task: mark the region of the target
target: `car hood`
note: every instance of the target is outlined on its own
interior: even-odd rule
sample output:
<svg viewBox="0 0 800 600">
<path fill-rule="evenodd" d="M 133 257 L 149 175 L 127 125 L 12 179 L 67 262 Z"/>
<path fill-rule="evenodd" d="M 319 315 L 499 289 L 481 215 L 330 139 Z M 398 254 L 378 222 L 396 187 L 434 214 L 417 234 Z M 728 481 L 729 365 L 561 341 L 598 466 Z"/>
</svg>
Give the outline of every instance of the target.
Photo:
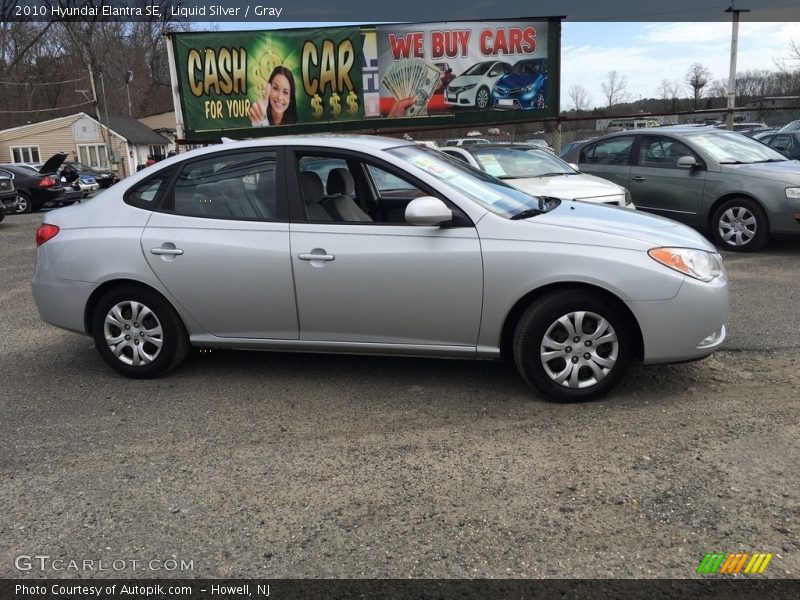
<svg viewBox="0 0 800 600">
<path fill-rule="evenodd" d="M 506 179 L 502 180 L 514 187 L 532 195 L 547 196 L 571 200 L 624 195 L 624 188 L 614 183 L 596 176 L 585 174 L 566 174 L 568 175 Z"/>
<path fill-rule="evenodd" d="M 57 153 L 47 160 L 38 171 L 41 174 L 45 174 L 56 173 L 61 165 L 67 158 L 67 153 Z"/>
<path fill-rule="evenodd" d="M 484 75 L 461 75 L 454 78 L 449 84 L 450 87 L 461 87 L 467 85 L 480 83 L 479 82 L 484 79 Z"/>
<path fill-rule="evenodd" d="M 720 167 L 723 173 L 730 173 L 754 177 L 758 177 L 775 181 L 782 181 L 791 184 L 800 184 L 800 163 L 796 160 L 786 160 L 781 162 L 765 163 L 735 164 L 722 164 Z"/>
<path fill-rule="evenodd" d="M 654 247 L 660 246 L 694 248 L 716 253 L 715 247 L 696 231 L 673 220 L 624 208 L 580 202 L 563 201 L 559 206 L 547 213 L 530 218 L 527 222 L 544 224 L 569 228 L 571 233 L 565 235 L 565 239 L 576 238 L 575 230 L 584 230 L 588 232 L 596 232 L 636 240 L 650 244 Z"/>
<path fill-rule="evenodd" d="M 500 79 L 496 84 L 496 86 L 514 89 L 527 86 L 535 82 L 540 76 L 532 74 L 507 74 Z"/>
</svg>

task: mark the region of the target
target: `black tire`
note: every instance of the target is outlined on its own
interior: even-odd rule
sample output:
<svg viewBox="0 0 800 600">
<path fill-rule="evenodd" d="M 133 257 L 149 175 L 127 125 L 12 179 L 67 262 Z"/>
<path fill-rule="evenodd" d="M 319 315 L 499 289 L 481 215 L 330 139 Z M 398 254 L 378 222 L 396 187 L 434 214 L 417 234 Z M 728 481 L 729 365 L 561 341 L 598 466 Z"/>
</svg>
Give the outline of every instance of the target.
<svg viewBox="0 0 800 600">
<path fill-rule="evenodd" d="M 32 205 L 30 197 L 24 192 L 19 192 L 18 197 L 19 203 L 16 212 L 18 214 L 31 212 L 31 207 Z"/>
<path fill-rule="evenodd" d="M 485 87 L 481 87 L 476 93 L 475 101 L 475 105 L 477 109 L 482 110 L 486 110 L 490 107 L 491 99 L 489 89 Z"/>
<path fill-rule="evenodd" d="M 516 326 L 513 342 L 513 357 L 518 370 L 527 383 L 548 400 L 559 402 L 579 402 L 595 400 L 611 390 L 623 375 L 629 365 L 632 353 L 632 339 L 631 328 L 622 312 L 613 302 L 598 293 L 583 289 L 573 288 L 555 292 L 537 300 L 526 309 Z M 566 378 L 567 385 L 557 382 L 558 375 L 576 373 L 574 382 Z M 586 313 L 581 320 L 582 332 L 577 332 L 575 316 L 581 312 Z M 559 324 L 559 320 L 566 317 L 575 334 L 570 334 L 567 328 Z M 548 347 L 553 354 L 550 358 L 541 356 Z M 602 344 L 595 344 L 596 339 L 605 340 Z M 607 328 L 598 318 L 606 320 Z M 614 340 L 609 334 L 615 334 Z"/>
<path fill-rule="evenodd" d="M 5 217 L 5 213 L 1 210 L 0 211 L 0 222 L 2 222 L 3 221 Z"/>
<path fill-rule="evenodd" d="M 711 234 L 717 246 L 721 249 L 738 252 L 753 252 L 762 248 L 769 241 L 768 223 L 765 213 L 759 204 L 750 198 L 739 197 L 730 199 L 722 203 L 714 213 L 710 225 Z"/>
<path fill-rule="evenodd" d="M 147 288 L 127 284 L 118 286 L 105 294 L 97 304 L 92 316 L 92 330 L 96 347 L 107 364 L 120 373 L 131 378 L 152 378 L 161 376 L 177 366 L 185 357 L 189 348 L 188 336 L 180 319 L 170 304 L 159 294 Z M 118 307 L 121 318 L 117 323 L 127 325 L 129 330 L 110 324 L 107 330 L 104 323 L 114 307 Z M 138 303 L 150 310 L 149 315 L 140 310 L 140 316 L 145 316 L 141 323 L 132 319 L 131 303 Z M 119 356 L 115 355 L 106 339 L 107 334 L 111 337 L 129 336 L 116 346 L 120 349 Z M 160 349 L 150 340 L 159 338 L 155 334 L 149 338 L 143 331 L 154 331 L 157 324 L 161 325 Z M 147 357 L 142 364 L 133 364 L 135 360 L 142 360 L 143 355 Z M 126 343 L 141 340 L 141 344 Z"/>
</svg>

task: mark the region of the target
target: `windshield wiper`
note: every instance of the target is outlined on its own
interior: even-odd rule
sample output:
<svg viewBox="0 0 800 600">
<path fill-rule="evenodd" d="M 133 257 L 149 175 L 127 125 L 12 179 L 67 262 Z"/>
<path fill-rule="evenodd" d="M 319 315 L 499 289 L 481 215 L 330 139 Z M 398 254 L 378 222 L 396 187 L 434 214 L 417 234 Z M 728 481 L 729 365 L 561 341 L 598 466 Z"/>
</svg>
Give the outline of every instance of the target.
<svg viewBox="0 0 800 600">
<path fill-rule="evenodd" d="M 543 213 L 542 209 L 533 208 L 529 208 L 518 213 L 509 218 L 512 220 L 519 220 L 537 216 Z"/>
<path fill-rule="evenodd" d="M 735 161 L 722 161 L 718 164 L 750 164 L 743 161 L 737 160 L 733 160 Z"/>
<path fill-rule="evenodd" d="M 776 159 L 772 158 L 774 159 L 768 159 L 756 161 L 754 162 L 758 163 L 764 163 L 781 162 L 785 162 L 789 159 Z"/>
<path fill-rule="evenodd" d="M 570 173 L 558 172 L 548 172 L 550 173 L 545 173 L 537 176 L 541 177 L 544 177 L 557 176 L 569 174 Z"/>
</svg>

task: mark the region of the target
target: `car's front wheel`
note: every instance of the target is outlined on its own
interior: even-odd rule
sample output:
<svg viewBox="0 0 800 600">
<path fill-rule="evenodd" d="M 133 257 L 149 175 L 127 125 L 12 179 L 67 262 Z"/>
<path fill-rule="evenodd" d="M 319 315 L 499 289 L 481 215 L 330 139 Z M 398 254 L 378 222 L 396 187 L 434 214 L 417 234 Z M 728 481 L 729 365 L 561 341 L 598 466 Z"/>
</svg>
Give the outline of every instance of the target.
<svg viewBox="0 0 800 600">
<path fill-rule="evenodd" d="M 598 293 L 576 288 L 554 292 L 536 301 L 524 312 L 517 325 L 513 342 L 513 354 L 516 365 L 523 378 L 547 399 L 562 402 L 574 402 L 594 400 L 606 393 L 619 381 L 630 363 L 632 338 L 626 319 L 613 303 Z"/>
<path fill-rule="evenodd" d="M 752 199 L 742 197 L 728 200 L 721 204 L 712 217 L 711 232 L 715 242 L 722 249 L 741 252 L 750 252 L 758 250 L 768 242 L 768 228 L 766 215 L 760 206 Z"/>
<path fill-rule="evenodd" d="M 481 87 L 476 94 L 476 107 L 481 110 L 484 110 L 488 108 L 490 101 L 490 94 L 489 90 L 485 87 Z"/>
<path fill-rule="evenodd" d="M 134 378 L 150 378 L 162 375 L 178 365 L 188 352 L 189 344 L 187 334 L 176 312 L 164 298 L 150 289 L 131 285 L 122 285 L 107 292 L 96 305 L 92 319 L 92 330 L 96 347 L 107 364 L 124 375 Z"/>
</svg>

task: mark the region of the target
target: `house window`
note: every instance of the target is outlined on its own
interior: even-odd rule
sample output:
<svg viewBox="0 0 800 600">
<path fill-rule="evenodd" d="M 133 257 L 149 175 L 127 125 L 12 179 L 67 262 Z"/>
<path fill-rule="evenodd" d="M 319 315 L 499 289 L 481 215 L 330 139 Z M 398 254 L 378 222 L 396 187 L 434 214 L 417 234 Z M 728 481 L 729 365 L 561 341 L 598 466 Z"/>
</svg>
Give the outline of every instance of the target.
<svg viewBox="0 0 800 600">
<path fill-rule="evenodd" d="M 79 162 L 92 167 L 101 167 L 108 168 L 108 154 L 105 144 L 91 144 L 87 145 L 78 145 Z"/>
<path fill-rule="evenodd" d="M 11 146 L 12 162 L 23 163 L 35 163 L 40 161 L 39 146 Z"/>
<path fill-rule="evenodd" d="M 166 150 L 166 146 L 162 145 L 153 145 L 149 146 L 149 150 L 148 154 L 154 157 L 157 161 L 165 157 L 167 153 Z"/>
</svg>

